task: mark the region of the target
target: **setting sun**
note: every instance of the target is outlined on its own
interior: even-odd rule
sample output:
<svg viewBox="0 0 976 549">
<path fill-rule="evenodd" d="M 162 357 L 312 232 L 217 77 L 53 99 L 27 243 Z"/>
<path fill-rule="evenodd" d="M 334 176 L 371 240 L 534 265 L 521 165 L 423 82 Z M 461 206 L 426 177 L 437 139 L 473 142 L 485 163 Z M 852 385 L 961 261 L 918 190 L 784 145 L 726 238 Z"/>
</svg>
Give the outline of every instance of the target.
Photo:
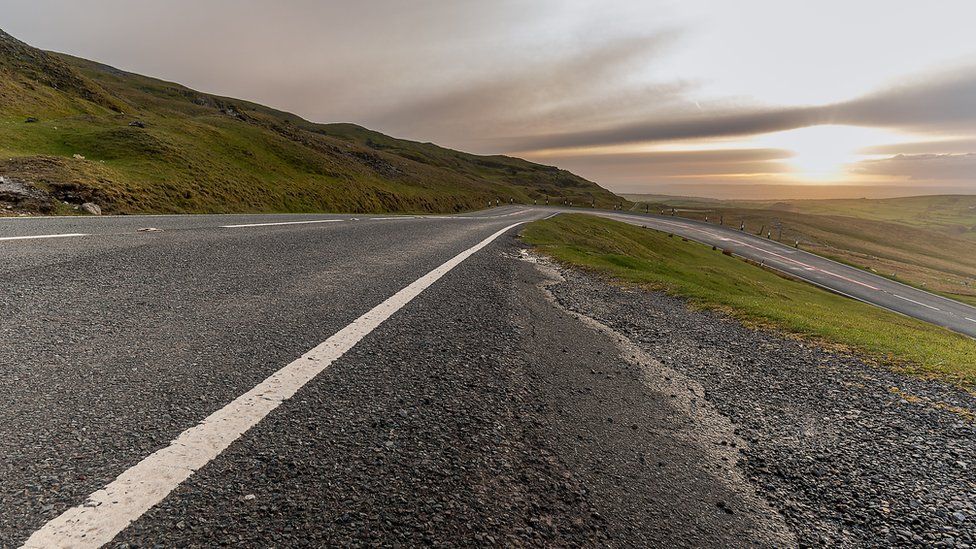
<svg viewBox="0 0 976 549">
<path fill-rule="evenodd" d="M 793 176 L 804 180 L 821 181 L 835 181 L 848 179 L 853 176 L 847 170 L 848 166 L 867 157 L 859 151 L 877 143 L 896 143 L 904 141 L 904 137 L 889 131 L 861 127 L 841 125 L 826 125 L 810 127 L 758 136 L 754 141 L 762 146 L 790 151 L 793 155 L 783 162 L 790 167 Z"/>
</svg>

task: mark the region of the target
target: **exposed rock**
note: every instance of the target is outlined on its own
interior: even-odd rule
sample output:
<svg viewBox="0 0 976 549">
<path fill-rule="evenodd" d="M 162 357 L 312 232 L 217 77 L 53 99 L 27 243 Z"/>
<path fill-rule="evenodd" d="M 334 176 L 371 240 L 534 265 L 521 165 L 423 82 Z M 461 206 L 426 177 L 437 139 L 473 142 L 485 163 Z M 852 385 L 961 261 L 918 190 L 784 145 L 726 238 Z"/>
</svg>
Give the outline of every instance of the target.
<svg viewBox="0 0 976 549">
<path fill-rule="evenodd" d="M 133 127 L 144 128 L 147 126 L 144 122 L 137 120 L 136 120 L 129 123 L 129 126 Z"/>
<path fill-rule="evenodd" d="M 85 160 L 86 158 L 85 156 L 76 153 L 76 154 L 73 155 L 73 158 L 77 160 Z"/>
<path fill-rule="evenodd" d="M 53 209 L 53 201 L 47 193 L 24 182 L 4 176 L 0 176 L 0 203 L 3 203 L 6 210 L 26 210 L 47 213 Z"/>
<path fill-rule="evenodd" d="M 101 215 L 102 213 L 101 207 L 94 203 L 88 202 L 81 205 L 81 209 L 85 212 L 92 215 Z"/>
</svg>

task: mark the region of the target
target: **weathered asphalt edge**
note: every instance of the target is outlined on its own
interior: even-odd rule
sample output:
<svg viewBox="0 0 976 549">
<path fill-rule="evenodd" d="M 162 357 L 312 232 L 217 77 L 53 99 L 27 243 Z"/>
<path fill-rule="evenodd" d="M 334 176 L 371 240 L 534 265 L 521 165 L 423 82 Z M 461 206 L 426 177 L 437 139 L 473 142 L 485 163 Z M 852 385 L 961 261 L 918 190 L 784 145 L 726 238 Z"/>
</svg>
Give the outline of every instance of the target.
<svg viewBox="0 0 976 549">
<path fill-rule="evenodd" d="M 521 259 L 532 264 L 543 279 L 537 286 L 549 303 L 558 310 L 576 319 L 586 327 L 608 338 L 618 349 L 623 360 L 639 369 L 643 383 L 655 392 L 676 395 L 670 403 L 693 420 L 694 430 L 675 433 L 683 442 L 698 447 L 711 461 L 712 470 L 721 470 L 723 474 L 716 477 L 724 483 L 726 488 L 739 494 L 768 519 L 769 534 L 778 537 L 792 548 L 798 545 L 793 531 L 788 527 L 784 518 L 752 485 L 737 465 L 742 456 L 741 450 L 749 444 L 736 434 L 735 425 L 708 402 L 704 388 L 697 382 L 653 358 L 626 336 L 598 320 L 564 307 L 548 288 L 565 281 L 557 265 L 547 258 L 522 248 Z"/>
</svg>

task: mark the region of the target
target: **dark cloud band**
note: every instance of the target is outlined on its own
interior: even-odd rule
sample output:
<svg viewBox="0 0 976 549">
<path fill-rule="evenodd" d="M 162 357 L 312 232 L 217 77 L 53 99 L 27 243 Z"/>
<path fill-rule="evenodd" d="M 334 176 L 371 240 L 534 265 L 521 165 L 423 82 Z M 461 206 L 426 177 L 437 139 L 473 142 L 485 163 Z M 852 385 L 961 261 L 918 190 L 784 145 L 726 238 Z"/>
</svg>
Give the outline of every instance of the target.
<svg viewBox="0 0 976 549">
<path fill-rule="evenodd" d="M 711 115 L 701 114 L 691 117 L 646 120 L 593 131 L 583 131 L 533 136 L 512 140 L 517 151 L 628 144 L 634 143 L 747 136 L 828 124 L 840 124 L 881 127 L 926 131 L 971 131 L 976 120 L 976 66 L 963 71 L 931 80 L 907 84 L 849 101 L 825 106 L 751 110 Z"/>
</svg>

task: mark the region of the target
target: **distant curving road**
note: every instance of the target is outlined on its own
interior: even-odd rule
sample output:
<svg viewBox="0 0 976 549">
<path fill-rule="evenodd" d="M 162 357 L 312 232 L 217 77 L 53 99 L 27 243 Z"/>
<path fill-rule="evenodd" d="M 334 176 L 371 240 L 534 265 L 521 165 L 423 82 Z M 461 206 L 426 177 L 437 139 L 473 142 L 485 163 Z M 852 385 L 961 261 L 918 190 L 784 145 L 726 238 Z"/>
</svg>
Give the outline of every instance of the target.
<svg viewBox="0 0 976 549">
<path fill-rule="evenodd" d="M 816 285 L 861 301 L 947 328 L 976 339 L 976 308 L 945 297 L 928 292 L 798 249 L 733 228 L 679 217 L 602 211 L 586 212 L 620 221 L 676 234 L 708 245 L 712 245 Z"/>
</svg>

